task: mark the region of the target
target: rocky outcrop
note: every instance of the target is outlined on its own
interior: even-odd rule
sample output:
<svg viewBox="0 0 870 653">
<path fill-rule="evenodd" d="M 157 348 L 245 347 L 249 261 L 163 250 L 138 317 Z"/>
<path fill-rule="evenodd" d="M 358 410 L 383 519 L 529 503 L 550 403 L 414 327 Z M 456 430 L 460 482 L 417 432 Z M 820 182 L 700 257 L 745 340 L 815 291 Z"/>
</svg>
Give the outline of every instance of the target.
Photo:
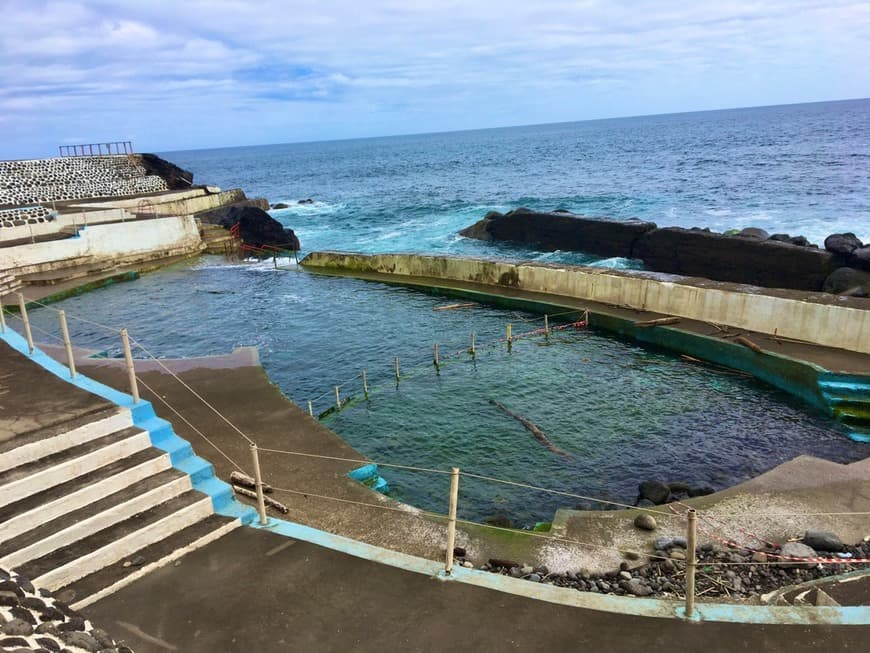
<svg viewBox="0 0 870 653">
<path fill-rule="evenodd" d="M 859 297 L 870 297 L 870 271 L 861 270 L 849 267 L 841 267 L 828 276 L 824 282 L 823 291 L 829 293 Z"/>
<path fill-rule="evenodd" d="M 624 221 L 584 218 L 567 213 L 538 213 L 521 208 L 503 215 L 497 212 L 490 212 L 479 222 L 460 232 L 463 236 L 485 240 L 497 240 L 521 243 L 549 251 L 561 250 L 580 251 L 604 257 L 620 257 L 631 258 L 633 246 L 639 237 L 656 228 L 654 223 L 635 221 Z"/>
<path fill-rule="evenodd" d="M 810 247 L 802 247 L 783 242 L 759 239 L 754 237 L 729 236 L 706 231 L 672 227 L 653 230 L 640 239 L 633 251 L 633 258 L 641 259 L 649 270 L 766 287 L 818 291 L 822 289 L 827 277 L 845 262 L 843 258 L 831 252 Z"/>
<path fill-rule="evenodd" d="M 802 236 L 793 237 L 786 234 L 769 235 L 764 229 L 748 228 L 726 234 L 714 233 L 707 229 L 659 228 L 652 222 L 607 220 L 576 215 L 565 212 L 539 213 L 523 208 L 505 214 L 490 212 L 480 221 L 461 231 L 460 235 L 476 239 L 514 242 L 549 251 L 558 250 L 579 251 L 607 258 L 618 257 L 641 260 L 647 270 L 764 287 L 814 291 L 845 292 L 865 283 L 850 283 L 860 276 L 840 271 L 841 268 L 870 270 L 870 247 L 866 247 L 852 234 L 834 234 L 825 241 L 826 249 L 818 248 Z"/>
<path fill-rule="evenodd" d="M 165 182 L 169 190 L 183 190 L 189 188 L 193 185 L 193 173 L 183 169 L 168 161 L 154 154 L 148 153 L 135 155 L 141 164 L 145 169 L 147 174 L 161 177 Z"/>
<path fill-rule="evenodd" d="M 202 221 L 212 224 L 218 224 L 230 230 L 238 223 L 239 235 L 244 243 L 255 247 L 272 246 L 290 250 L 300 250 L 300 242 L 292 229 L 285 228 L 264 210 L 258 206 L 252 205 L 256 200 L 243 202 L 204 213 L 199 216 Z"/>
</svg>

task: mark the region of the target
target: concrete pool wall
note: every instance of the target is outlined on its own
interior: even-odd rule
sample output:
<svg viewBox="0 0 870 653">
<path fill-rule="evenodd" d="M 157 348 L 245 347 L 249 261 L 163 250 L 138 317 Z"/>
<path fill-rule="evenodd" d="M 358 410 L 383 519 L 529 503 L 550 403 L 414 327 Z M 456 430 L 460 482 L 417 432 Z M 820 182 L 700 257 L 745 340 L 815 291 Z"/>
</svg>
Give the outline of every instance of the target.
<svg viewBox="0 0 870 653">
<path fill-rule="evenodd" d="M 779 291 L 677 276 L 570 266 L 545 265 L 438 256 L 399 254 L 370 255 L 335 252 L 314 252 L 300 263 L 310 271 L 342 274 L 437 290 L 448 294 L 540 312 L 577 305 L 577 300 L 596 303 L 589 306 L 589 325 L 646 343 L 745 372 L 790 394 L 844 422 L 853 429 L 852 439 L 870 442 L 870 356 L 870 300 L 858 300 L 800 291 Z M 681 317 L 713 328 L 728 327 L 815 346 L 812 351 L 784 354 L 765 348 L 759 352 L 728 339 L 677 326 L 638 327 L 639 312 Z M 839 349 L 835 357 L 818 347 Z M 847 352 L 856 352 L 844 368 Z"/>
</svg>

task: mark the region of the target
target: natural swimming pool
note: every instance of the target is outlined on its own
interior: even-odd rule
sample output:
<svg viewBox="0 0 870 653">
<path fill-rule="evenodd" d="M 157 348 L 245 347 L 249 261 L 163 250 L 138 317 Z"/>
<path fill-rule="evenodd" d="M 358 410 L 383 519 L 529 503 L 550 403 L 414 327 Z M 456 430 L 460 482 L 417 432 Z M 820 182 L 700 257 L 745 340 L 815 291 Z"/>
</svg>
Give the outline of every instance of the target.
<svg viewBox="0 0 870 653">
<path fill-rule="evenodd" d="M 640 480 L 650 478 L 723 488 L 751 477 L 797 455 L 810 454 L 841 462 L 864 458 L 867 446 L 851 441 L 839 424 L 783 393 L 744 376 L 698 364 L 593 330 L 564 329 L 545 340 L 542 335 L 516 339 L 510 353 L 502 341 L 508 321 L 517 336 L 542 326 L 539 315 L 482 305 L 450 310 L 433 310 L 456 301 L 414 290 L 351 279 L 275 270 L 268 264 L 230 264 L 219 258 L 203 258 L 55 304 L 71 315 L 126 328 L 151 351 L 162 357 L 195 356 L 224 353 L 239 345 L 256 345 L 270 378 L 301 407 L 313 399 L 318 414 L 334 403 L 333 386 L 344 383 L 341 395 L 357 397 L 345 409 L 324 419 L 327 425 L 372 460 L 443 469 L 457 466 L 466 471 L 567 492 L 632 503 Z M 551 519 L 556 508 L 578 503 L 572 499 L 471 479 L 462 479 L 460 516 L 479 520 L 501 514 L 520 526 Z M 444 512 L 448 501 L 444 476 L 382 468 L 394 496 L 420 507 Z M 117 338 L 90 324 L 70 320 L 74 343 L 120 354 Z M 546 448 L 524 425 L 491 403 L 493 399 L 535 424 L 566 457 Z M 51 310 L 32 311 L 35 326 L 57 333 L 56 316 Z M 359 373 L 366 368 L 370 395 L 363 400 Z M 437 375 L 432 363 L 434 343 L 438 342 L 442 365 Z M 393 357 L 399 356 L 403 381 L 395 385 Z M 467 355 L 471 331 L 476 333 L 477 357 Z"/>
</svg>

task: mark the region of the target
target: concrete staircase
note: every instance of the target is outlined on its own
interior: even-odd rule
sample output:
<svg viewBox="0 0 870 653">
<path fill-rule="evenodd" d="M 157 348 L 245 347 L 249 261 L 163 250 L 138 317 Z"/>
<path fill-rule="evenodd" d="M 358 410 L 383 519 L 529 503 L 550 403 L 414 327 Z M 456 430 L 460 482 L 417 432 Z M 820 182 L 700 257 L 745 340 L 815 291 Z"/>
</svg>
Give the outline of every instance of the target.
<svg viewBox="0 0 870 653">
<path fill-rule="evenodd" d="M 856 441 L 870 442 L 870 376 L 828 373 L 819 378 L 818 384 L 823 396 L 833 415 L 851 429 L 850 437 Z"/>
<path fill-rule="evenodd" d="M 133 408 L 105 407 L 65 422 L 0 441 L 0 564 L 30 579 L 35 586 L 47 588 L 75 608 L 81 608 L 126 585 L 142 575 L 212 541 L 253 518 L 253 511 L 234 501 L 230 487 L 215 478 L 211 464 L 193 454 L 190 444 L 175 435 L 169 423 L 155 416 L 147 401 Z"/>
<path fill-rule="evenodd" d="M 242 241 L 223 226 L 206 223 L 200 224 L 200 233 L 202 241 L 205 246 L 205 252 L 211 254 L 230 254 L 238 252 Z"/>
</svg>

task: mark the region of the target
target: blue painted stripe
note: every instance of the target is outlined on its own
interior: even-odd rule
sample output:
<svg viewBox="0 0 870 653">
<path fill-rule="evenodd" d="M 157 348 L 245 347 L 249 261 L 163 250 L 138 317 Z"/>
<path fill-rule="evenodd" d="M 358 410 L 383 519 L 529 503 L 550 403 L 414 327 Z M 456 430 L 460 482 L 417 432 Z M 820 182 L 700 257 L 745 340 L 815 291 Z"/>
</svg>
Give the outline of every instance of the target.
<svg viewBox="0 0 870 653">
<path fill-rule="evenodd" d="M 683 602 L 675 601 L 598 594 L 533 582 L 478 570 L 455 567 L 450 577 L 444 574 L 443 563 L 421 558 L 379 547 L 284 520 L 270 518 L 264 526 L 255 521 L 251 526 L 367 560 L 448 581 L 464 583 L 546 602 L 605 612 L 659 618 L 684 618 Z M 769 606 L 701 603 L 697 605 L 693 621 L 788 625 L 870 625 L 870 607 L 815 607 Z"/>
<path fill-rule="evenodd" d="M 176 469 L 190 476 L 192 488 L 211 497 L 214 511 L 218 514 L 239 519 L 246 524 L 250 523 L 257 517 L 254 509 L 235 500 L 231 486 L 215 476 L 213 466 L 208 461 L 195 455 L 191 444 L 174 433 L 171 423 L 156 416 L 152 404 L 144 399 L 135 404 L 132 397 L 78 373 L 75 378 L 71 380 L 68 368 L 36 348 L 31 356 L 26 339 L 9 327 L 0 337 L 9 345 L 49 372 L 74 386 L 103 398 L 119 406 L 130 410 L 133 424 L 149 434 L 153 446 L 169 454 L 171 464 Z"/>
</svg>

